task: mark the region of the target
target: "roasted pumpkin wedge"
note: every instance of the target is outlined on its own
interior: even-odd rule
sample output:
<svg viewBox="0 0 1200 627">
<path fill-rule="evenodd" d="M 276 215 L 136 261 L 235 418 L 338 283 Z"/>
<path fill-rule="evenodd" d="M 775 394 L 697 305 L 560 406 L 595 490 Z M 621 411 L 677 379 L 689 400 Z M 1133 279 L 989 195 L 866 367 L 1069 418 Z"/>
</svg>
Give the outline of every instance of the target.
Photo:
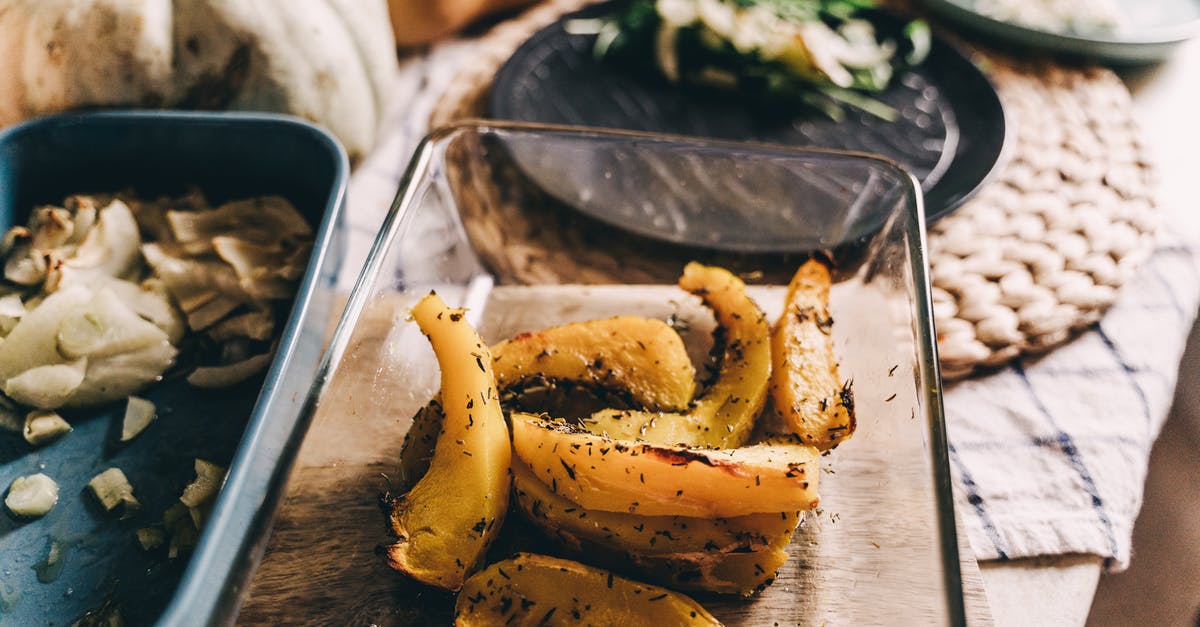
<svg viewBox="0 0 1200 627">
<path fill-rule="evenodd" d="M 735 448 L 747 442 L 765 402 L 771 369 L 770 329 L 764 313 L 747 293 L 743 282 L 727 270 L 692 262 L 686 266 L 678 284 L 681 288 L 698 296 L 713 313 L 718 325 L 713 350 L 719 354 L 719 366 L 714 380 L 693 403 L 692 409 L 681 413 L 668 413 L 610 409 L 597 412 L 583 422 L 590 431 L 621 439 L 638 439 L 653 443 Z"/>
<path fill-rule="evenodd" d="M 686 596 L 663 588 L 630 580 L 607 571 L 568 560 L 529 553 L 519 553 L 512 557 L 496 563 L 468 579 L 458 597 L 455 608 L 455 624 L 460 627 L 584 625 L 721 625 L 716 619 L 698 603 Z"/>
<path fill-rule="evenodd" d="M 384 550 L 387 564 L 423 583 L 451 590 L 460 589 L 466 576 L 475 570 L 500 529 L 509 501 L 511 451 L 506 424 L 501 410 L 488 349 L 465 319 L 463 310 L 450 308 L 433 292 L 412 308 L 412 316 L 431 342 L 442 373 L 442 404 L 445 416 L 427 474 L 406 494 L 390 501 L 390 524 L 399 541 Z"/>
<path fill-rule="evenodd" d="M 569 381 L 627 396 L 628 405 L 659 410 L 681 410 L 687 408 L 695 392 L 695 369 L 677 332 L 663 321 L 639 316 L 620 316 L 568 324 L 530 333 L 523 333 L 491 347 L 498 387 L 503 391 L 532 382 L 549 381 Z"/>
<path fill-rule="evenodd" d="M 669 446 L 609 438 L 566 423 L 515 412 L 511 416 L 514 454 L 555 493 L 588 509 L 633 513 L 648 516 L 726 517 L 760 513 L 775 513 L 808 509 L 816 506 L 820 453 L 813 447 L 788 439 L 732 449 Z"/>
<path fill-rule="evenodd" d="M 695 392 L 695 369 L 677 332 L 661 320 L 635 316 L 619 316 L 611 318 L 578 322 L 520 335 L 491 347 L 493 369 L 501 395 L 510 389 L 528 385 L 558 382 L 578 383 L 611 395 L 622 395 L 624 404 L 656 410 L 686 409 Z M 436 399 L 416 413 L 401 452 L 401 486 L 412 486 L 427 471 L 442 420 L 440 401 Z"/>
<path fill-rule="evenodd" d="M 444 419 L 440 395 L 417 411 L 412 420 L 412 424 L 405 436 L 400 456 L 400 480 L 397 484 L 404 489 L 411 489 L 428 471 Z"/>
<path fill-rule="evenodd" d="M 688 446 L 707 446 L 723 448 L 737 447 L 736 438 L 722 436 L 721 431 L 732 435 L 732 425 L 718 426 L 707 412 L 659 412 L 635 409 L 606 408 L 596 412 L 582 420 L 582 424 L 588 431 L 620 439 L 642 441 L 658 444 Z M 733 440 L 728 445 L 720 444 L 724 440 Z M 697 403 L 697 408 L 703 407 Z"/>
<path fill-rule="evenodd" d="M 830 449 L 851 436 L 855 428 L 854 403 L 849 384 L 843 385 L 839 378 L 831 333 L 833 321 L 828 309 L 831 280 L 829 269 L 818 260 L 809 260 L 798 269 L 788 285 L 784 311 L 773 327 L 771 334 L 771 350 L 773 362 L 770 390 L 774 406 L 788 428 L 804 441 L 822 450 Z"/>
<path fill-rule="evenodd" d="M 582 553 L 586 544 L 591 543 L 607 552 L 618 551 L 650 555 L 689 553 L 713 554 L 764 550 L 782 540 L 784 546 L 801 519 L 800 511 L 708 519 L 674 516 L 645 516 L 634 514 L 586 509 L 552 491 L 520 460 L 513 460 L 513 500 L 530 521 L 547 535 L 574 551 Z"/>
<path fill-rule="evenodd" d="M 646 555 L 628 554 L 621 557 L 621 568 L 637 571 L 641 577 L 677 590 L 748 596 L 758 593 L 773 582 L 777 572 L 789 558 L 785 547 L 793 534 L 788 533 L 782 546 L 774 546 L 765 550 L 748 553 L 701 553 L 662 555 Z"/>
<path fill-rule="evenodd" d="M 778 536 L 771 544 L 753 552 L 691 552 L 648 554 L 616 550 L 607 544 L 579 539 L 578 549 L 559 538 L 560 542 L 572 551 L 598 566 L 629 574 L 643 580 L 683 591 L 706 592 L 731 595 L 750 596 L 760 591 L 772 582 L 778 569 L 789 559 L 786 549 L 795 533 L 790 531 Z"/>
</svg>

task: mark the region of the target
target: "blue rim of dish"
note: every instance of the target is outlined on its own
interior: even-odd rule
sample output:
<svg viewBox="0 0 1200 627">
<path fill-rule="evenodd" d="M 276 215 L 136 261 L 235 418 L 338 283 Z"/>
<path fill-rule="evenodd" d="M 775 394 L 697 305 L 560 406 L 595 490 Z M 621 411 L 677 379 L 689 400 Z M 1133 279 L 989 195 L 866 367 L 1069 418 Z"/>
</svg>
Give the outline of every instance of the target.
<svg viewBox="0 0 1200 627">
<path fill-rule="evenodd" d="M 289 374 L 314 297 L 323 286 L 319 280 L 327 264 L 341 262 L 328 258 L 344 203 L 350 168 L 346 150 L 326 130 L 298 118 L 278 114 L 231 112 L 178 112 L 131 110 L 56 115 L 27 121 L 0 131 L 0 139 L 20 134 L 42 125 L 70 123 L 87 119 L 148 120 L 205 126 L 264 125 L 289 126 L 308 134 L 332 154 L 336 163 L 332 185 L 307 268 L 294 301 L 292 313 L 280 337 L 278 348 L 227 474 L 227 478 L 176 591 L 157 624 L 166 625 L 219 624 L 229 622 L 237 612 L 248 578 L 263 553 L 278 499 L 311 415 L 300 411 L 290 411 L 287 442 L 270 442 L 266 430 L 278 417 L 276 407 L 285 401 L 275 395 L 282 377 Z M 235 572 L 236 565 L 244 568 L 246 572 Z"/>
<path fill-rule="evenodd" d="M 1130 62 L 1151 62 L 1161 60 L 1176 46 L 1200 34 L 1200 17 L 1179 24 L 1163 25 L 1140 29 L 1132 36 L 1111 36 L 1103 33 L 1087 34 L 1051 31 L 1002 20 L 983 14 L 957 0 L 917 0 L 921 5 L 934 12 L 963 26 L 1005 41 L 1013 45 L 1031 45 L 1045 50 L 1083 56 L 1092 56 L 1106 60 Z"/>
</svg>

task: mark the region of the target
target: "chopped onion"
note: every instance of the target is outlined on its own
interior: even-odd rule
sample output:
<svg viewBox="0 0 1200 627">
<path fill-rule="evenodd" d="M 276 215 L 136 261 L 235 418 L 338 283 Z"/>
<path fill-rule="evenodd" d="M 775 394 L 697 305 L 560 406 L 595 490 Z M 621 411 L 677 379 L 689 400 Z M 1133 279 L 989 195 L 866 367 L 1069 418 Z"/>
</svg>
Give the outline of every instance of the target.
<svg viewBox="0 0 1200 627">
<path fill-rule="evenodd" d="M 240 301 L 224 296 L 218 296 L 187 314 L 187 322 L 190 329 L 197 331 L 204 330 L 220 321 L 241 305 Z"/>
<path fill-rule="evenodd" d="M 198 294 L 211 291 L 247 302 L 255 298 L 244 290 L 234 269 L 222 260 L 195 259 L 174 254 L 168 247 L 155 243 L 142 245 L 143 254 L 157 276 L 181 305 Z"/>
<path fill-rule="evenodd" d="M 179 502 L 175 502 L 163 512 L 163 524 L 165 529 L 170 533 L 174 533 L 179 526 L 192 524 L 191 523 L 187 507 Z"/>
<path fill-rule="evenodd" d="M 68 358 L 91 357 L 107 357 L 139 350 L 145 347 L 168 341 L 167 334 L 158 327 L 139 316 L 111 289 L 105 287 L 98 290 L 86 305 L 66 316 L 60 324 L 57 335 L 59 352 Z"/>
<path fill-rule="evenodd" d="M 186 506 L 190 508 L 196 508 L 211 500 L 219 491 L 226 472 L 226 468 L 201 459 L 195 459 L 194 464 L 196 478 L 185 489 L 179 500 Z"/>
<path fill-rule="evenodd" d="M 198 530 L 189 519 L 186 526 L 181 526 L 171 536 L 168 551 L 168 557 L 173 559 L 179 556 L 182 552 L 195 546 L 198 540 Z"/>
<path fill-rule="evenodd" d="M 77 286 L 60 290 L 48 296 L 38 304 L 26 302 L 28 310 L 26 314 L 4 340 L 4 346 L 0 353 L 0 382 L 32 368 L 43 365 L 60 363 L 64 360 L 58 351 L 58 330 L 63 319 L 86 304 L 91 298 L 91 292 L 85 287 Z"/>
<path fill-rule="evenodd" d="M 134 396 L 130 396 L 127 401 L 126 408 L 123 419 L 121 441 L 126 442 L 131 440 L 142 432 L 156 417 L 156 407 L 154 403 L 146 399 Z"/>
<path fill-rule="evenodd" d="M 121 200 L 113 200 L 109 205 L 99 211 L 99 218 L 79 246 L 73 257 L 65 261 L 63 284 L 83 284 L 100 277 L 111 277 L 124 278 L 137 269 L 140 262 L 139 256 L 140 236 L 137 224 L 129 207 Z"/>
<path fill-rule="evenodd" d="M 6 232 L 0 240 L 0 252 L 7 258 L 13 253 L 16 247 L 28 241 L 32 236 L 28 228 L 21 226 L 14 226 Z"/>
<path fill-rule="evenodd" d="M 305 239 L 311 236 L 312 230 L 308 223 L 285 198 L 277 196 L 263 196 L 226 203 L 213 211 L 167 211 L 167 219 L 176 238 L 182 242 L 209 240 L 214 237 L 236 232 L 244 239 L 252 241 L 269 242 L 290 239 Z"/>
<path fill-rule="evenodd" d="M 188 509 L 192 522 L 197 529 L 202 529 L 204 524 L 212 510 L 212 504 L 211 501 L 196 507 L 189 507 Z"/>
<path fill-rule="evenodd" d="M 0 316 L 17 319 L 22 317 L 26 314 L 26 309 L 19 295 L 15 294 L 8 294 L 0 298 Z"/>
<path fill-rule="evenodd" d="M 70 363 L 40 366 L 32 368 L 7 380 L 4 386 L 4 393 L 10 398 L 21 404 L 41 409 L 51 409 L 63 406 L 83 382 L 87 366 L 87 358 L 82 358 Z"/>
<path fill-rule="evenodd" d="M 197 292 L 181 297 L 177 298 L 180 308 L 186 313 L 197 310 L 214 300 L 220 297 L 220 293 L 214 290 L 208 289 L 206 290 Z"/>
<path fill-rule="evenodd" d="M 74 228 L 74 222 L 70 212 L 65 209 L 49 206 L 42 206 L 34 209 L 31 213 L 29 223 L 33 236 L 31 242 L 32 248 L 39 250 L 46 250 L 62 246 L 68 242 L 73 234 Z"/>
<path fill-rule="evenodd" d="M 57 483 L 50 477 L 41 473 L 16 478 L 10 486 L 8 494 L 5 499 L 5 505 L 15 515 L 23 517 L 42 517 L 54 508 L 58 500 L 59 488 Z"/>
<path fill-rule="evenodd" d="M 48 267 L 46 257 L 31 248 L 26 244 L 17 246 L 6 262 L 4 268 L 4 277 L 10 281 L 19 285 L 30 286 L 36 285 L 45 279 Z"/>
<path fill-rule="evenodd" d="M 87 485 L 97 500 L 105 510 L 111 512 L 118 508 L 122 508 L 122 518 L 127 517 L 140 508 L 140 504 L 134 496 L 132 487 L 121 469 L 114 467 L 108 469 L 92 478 Z"/>
<path fill-rule="evenodd" d="M 218 236 L 212 238 L 213 250 L 232 267 L 242 280 L 254 280 L 277 273 L 283 262 L 285 251 L 278 243 L 266 245 L 247 241 L 230 236 Z"/>
<path fill-rule="evenodd" d="M 68 242 L 70 244 L 76 244 L 80 243 L 95 224 L 98 216 L 98 210 L 94 203 L 90 198 L 82 197 L 73 197 L 78 200 L 75 202 L 72 235 Z"/>
<path fill-rule="evenodd" d="M 291 293 L 289 282 L 298 279 L 307 265 L 307 260 L 311 253 L 311 244 L 306 242 L 274 242 L 270 244 L 261 244 L 250 242 L 231 236 L 219 236 L 212 239 L 213 249 L 223 259 L 233 267 L 241 280 L 243 287 L 252 294 L 264 293 L 282 282 L 288 291 L 277 297 L 282 298 Z"/>
<path fill-rule="evenodd" d="M 226 365 L 218 366 L 199 367 L 188 376 L 187 380 L 191 385 L 201 388 L 214 388 L 230 386 L 245 380 L 256 374 L 268 365 L 271 359 L 272 355 L 268 353 L 253 356 L 242 361 Z"/>
<path fill-rule="evenodd" d="M 146 385 L 159 379 L 161 374 L 173 363 L 177 350 L 165 340 L 159 343 L 149 345 L 138 350 L 97 359 L 89 359 L 86 374 L 81 384 L 65 403 L 64 407 L 87 407 L 120 400 L 136 392 Z"/>
<path fill-rule="evenodd" d="M 248 313 L 228 318 L 208 330 L 209 337 L 218 342 L 223 342 L 237 338 L 247 338 L 260 341 L 266 341 L 273 335 L 275 326 L 273 317 L 269 311 L 253 311 Z"/>
<path fill-rule="evenodd" d="M 55 440 L 59 438 L 73 430 L 70 424 L 55 412 L 41 410 L 30 412 L 26 417 L 23 430 L 25 440 L 32 445 L 38 446 Z"/>
<path fill-rule="evenodd" d="M 214 354 L 202 341 L 200 363 L 218 363 L 195 370 L 189 378 L 198 388 L 233 385 L 256 374 L 270 362 L 270 354 L 254 355 L 276 330 L 272 300 L 290 298 L 311 254 L 312 227 L 286 199 L 272 195 L 227 203 L 213 210 L 198 193 L 187 198 L 127 203 L 109 196 L 71 196 L 59 207 L 44 206 L 34 210 L 28 227 L 13 227 L 0 240 L 0 253 L 9 282 L 0 287 L 0 390 L 18 403 L 35 408 L 84 407 L 122 399 L 157 379 L 174 363 L 177 345 L 188 330 L 214 330 L 208 337 L 218 343 Z M 126 440 L 145 427 L 146 422 L 130 422 Z M 158 239 L 143 244 L 142 232 Z M 137 283 L 148 267 L 151 279 Z M 145 418 L 137 408 L 129 420 Z"/>
<path fill-rule="evenodd" d="M 186 332 L 182 316 L 171 302 L 169 294 L 162 282 L 155 279 L 149 279 L 139 284 L 114 278 L 104 285 L 109 288 L 132 310 L 139 316 L 153 324 L 163 331 L 172 344 L 178 344 Z"/>
<path fill-rule="evenodd" d="M 164 530 L 156 527 L 139 528 L 135 533 L 137 542 L 144 551 L 151 551 L 156 549 L 163 545 L 166 539 Z"/>
<path fill-rule="evenodd" d="M 177 558 L 182 551 L 195 545 L 198 538 L 198 531 L 190 515 L 190 510 L 180 502 L 176 502 L 164 511 L 163 518 L 164 527 L 170 535 L 170 540 L 168 550 L 168 557 L 172 559 Z"/>
</svg>

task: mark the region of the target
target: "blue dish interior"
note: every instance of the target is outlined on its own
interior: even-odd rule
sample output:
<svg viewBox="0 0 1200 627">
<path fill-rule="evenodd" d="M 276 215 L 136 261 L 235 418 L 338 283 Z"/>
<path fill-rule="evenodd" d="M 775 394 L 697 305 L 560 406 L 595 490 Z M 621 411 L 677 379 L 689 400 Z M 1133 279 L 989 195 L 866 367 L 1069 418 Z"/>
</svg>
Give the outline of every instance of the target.
<svg viewBox="0 0 1200 627">
<path fill-rule="evenodd" d="M 158 406 L 159 418 L 131 443 L 117 443 L 124 404 L 67 416 L 75 431 L 41 449 L 29 446 L 18 434 L 0 433 L 0 491 L 16 477 L 42 471 L 60 483 L 59 504 L 42 520 L 24 521 L 0 514 L 0 625 L 67 625 L 111 598 L 129 625 L 151 624 L 164 613 L 191 561 L 198 562 L 187 576 L 190 587 L 239 588 L 235 563 L 244 567 L 267 531 L 273 496 L 304 397 L 315 371 L 330 305 L 327 288 L 336 274 L 337 221 L 348 169 L 344 152 L 327 134 L 305 123 L 274 115 L 119 112 L 61 116 L 39 120 L 0 133 L 0 227 L 23 223 L 34 204 L 60 203 L 67 194 L 134 189 L 140 197 L 182 193 L 187 185 L 198 185 L 213 202 L 260 194 L 283 194 L 319 231 L 309 269 L 302 282 L 271 370 L 234 388 L 208 391 L 192 388 L 181 379 L 163 381 L 144 392 Z M 221 538 L 204 537 L 197 550 L 170 561 L 164 547 L 147 553 L 136 545 L 137 528 L 161 523 L 163 513 L 194 475 L 192 458 L 200 457 L 229 467 L 237 455 L 239 467 L 231 468 L 229 486 L 238 485 L 239 495 L 224 490 L 205 530 L 219 529 Z M 141 512 L 125 521 L 102 511 L 84 488 L 91 477 L 112 465 L 123 469 L 143 506 Z M 191 596 L 188 605 L 197 624 L 237 609 L 228 596 Z M 62 556 L 57 567 L 44 566 L 52 542 L 58 544 Z"/>
</svg>

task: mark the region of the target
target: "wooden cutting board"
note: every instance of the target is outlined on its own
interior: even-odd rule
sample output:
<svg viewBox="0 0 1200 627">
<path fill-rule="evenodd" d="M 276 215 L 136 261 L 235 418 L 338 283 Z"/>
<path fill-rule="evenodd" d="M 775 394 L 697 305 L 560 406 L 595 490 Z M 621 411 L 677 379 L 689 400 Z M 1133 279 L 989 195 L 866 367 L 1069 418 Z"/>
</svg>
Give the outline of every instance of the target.
<svg viewBox="0 0 1200 627">
<path fill-rule="evenodd" d="M 378 502 L 396 468 L 402 441 L 414 411 L 428 400 L 438 385 L 438 373 L 427 345 L 404 318 L 412 299 L 399 297 L 377 301 L 367 309 L 307 435 L 284 497 L 269 544 L 238 621 L 247 625 L 376 625 L 449 624 L 449 615 L 428 608 L 449 607 L 446 595 L 410 583 L 384 565 L 375 548 L 389 540 Z M 856 518 L 877 515 L 878 506 L 870 491 L 880 484 L 878 468 L 886 464 L 887 454 L 838 461 L 839 448 L 822 479 L 822 504 L 826 509 L 802 527 L 791 550 L 796 556 L 781 570 L 776 582 L 754 601 L 702 600 L 724 621 L 740 624 L 839 624 L 838 617 L 861 616 L 862 607 L 838 607 L 845 600 L 810 593 L 828 579 L 869 586 L 891 567 L 902 569 L 907 541 L 903 524 L 876 524 L 874 535 L 846 533 Z M 669 286 L 584 288 L 568 286 L 539 288 L 495 288 L 488 297 L 487 320 L 478 328 L 489 342 L 520 331 L 620 312 L 663 317 L 675 310 L 689 319 L 703 319 L 697 304 L 679 302 L 681 292 Z M 976 563 L 960 529 L 964 591 L 971 624 L 989 625 L 992 621 Z M 691 351 L 704 352 L 709 323 L 695 324 L 685 337 Z M 781 294 L 764 291 L 754 296 L 770 314 Z M 919 587 L 892 586 L 891 595 L 919 594 Z M 857 436 L 852 442 L 871 447 L 870 438 Z M 897 621 L 875 616 L 884 625 Z M 811 567 L 819 558 L 822 568 Z"/>
</svg>

